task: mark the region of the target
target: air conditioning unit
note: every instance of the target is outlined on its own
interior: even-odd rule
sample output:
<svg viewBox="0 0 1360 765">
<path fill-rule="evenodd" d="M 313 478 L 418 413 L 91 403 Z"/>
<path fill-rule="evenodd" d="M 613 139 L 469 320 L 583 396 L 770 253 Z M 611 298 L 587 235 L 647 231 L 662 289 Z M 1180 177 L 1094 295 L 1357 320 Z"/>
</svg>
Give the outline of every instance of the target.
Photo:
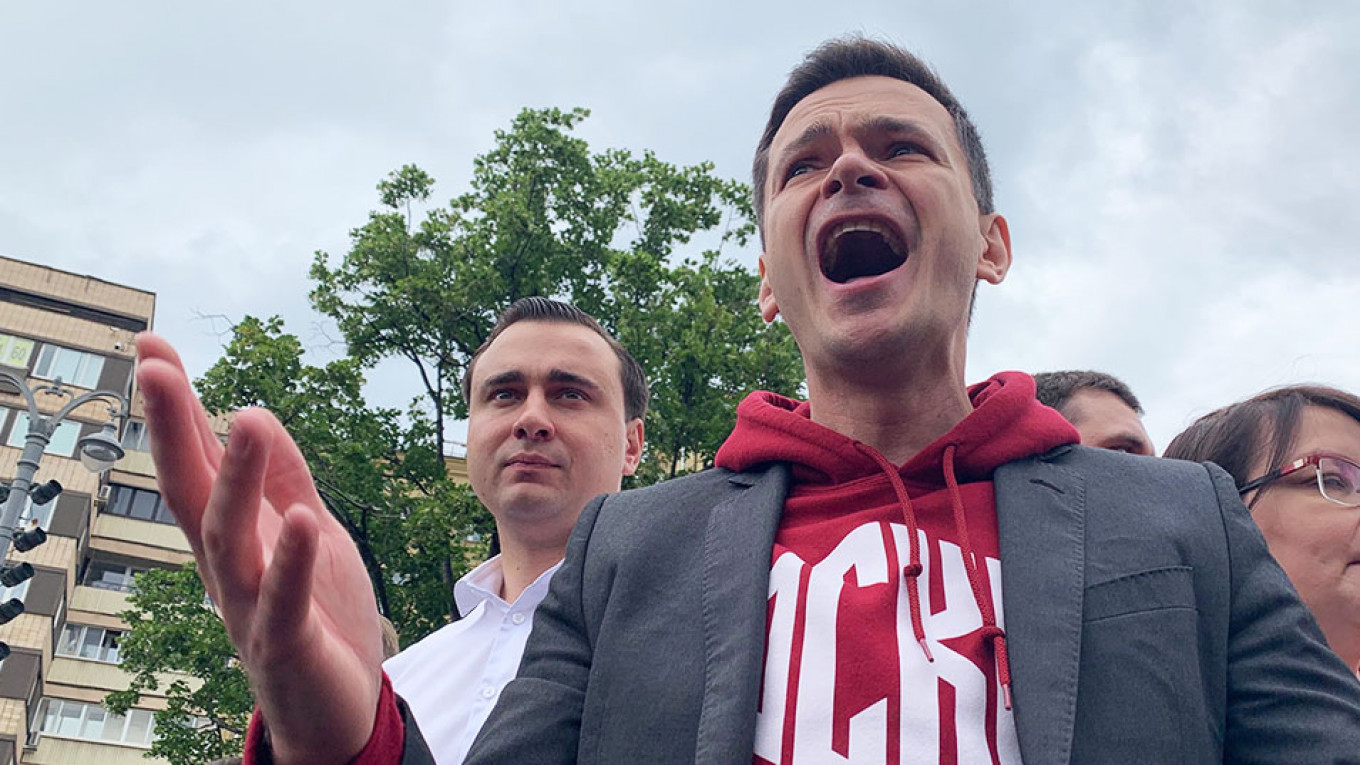
<svg viewBox="0 0 1360 765">
<path fill-rule="evenodd" d="M 101 509 L 106 506 L 110 498 L 112 485 L 110 484 L 104 484 L 99 487 L 96 497 L 92 500 L 96 509 Z"/>
</svg>

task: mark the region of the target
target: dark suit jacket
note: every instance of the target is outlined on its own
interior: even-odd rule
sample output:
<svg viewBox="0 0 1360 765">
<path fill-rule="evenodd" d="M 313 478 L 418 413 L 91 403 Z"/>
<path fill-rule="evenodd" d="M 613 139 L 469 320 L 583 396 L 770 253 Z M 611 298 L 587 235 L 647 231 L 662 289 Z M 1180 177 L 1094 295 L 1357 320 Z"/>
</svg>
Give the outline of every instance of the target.
<svg viewBox="0 0 1360 765">
<path fill-rule="evenodd" d="M 1013 677 L 1014 715 L 1022 758 L 1027 765 L 1134 763 L 1360 763 L 1360 684 L 1330 650 L 1245 511 L 1228 476 L 1215 467 L 1065 446 L 1049 454 L 1008 464 L 995 472 L 1006 625 Z M 784 465 L 757 472 L 714 470 L 649 488 L 596 499 L 583 511 L 549 595 L 538 611 L 519 676 L 507 686 L 466 761 L 478 765 L 514 763 L 684 763 L 748 765 L 753 759 L 756 710 L 762 675 L 771 548 L 790 479 Z"/>
</svg>

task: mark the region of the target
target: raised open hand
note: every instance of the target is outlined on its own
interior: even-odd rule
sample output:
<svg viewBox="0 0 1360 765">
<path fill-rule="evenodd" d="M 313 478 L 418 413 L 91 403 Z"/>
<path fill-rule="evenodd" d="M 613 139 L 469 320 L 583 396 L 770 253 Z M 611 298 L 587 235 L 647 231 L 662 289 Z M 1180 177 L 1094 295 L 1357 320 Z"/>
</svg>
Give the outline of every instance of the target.
<svg viewBox="0 0 1360 765">
<path fill-rule="evenodd" d="M 372 586 L 355 544 L 322 504 L 300 451 L 274 416 L 262 408 L 242 410 L 234 420 L 225 450 L 217 439 L 171 345 L 146 332 L 138 337 L 138 383 L 145 399 L 146 418 L 161 492 L 190 542 L 207 589 L 220 609 L 229 635 L 251 679 L 259 707 L 269 730 L 276 764 L 346 763 L 362 750 L 373 727 L 381 680 L 381 638 Z"/>
</svg>

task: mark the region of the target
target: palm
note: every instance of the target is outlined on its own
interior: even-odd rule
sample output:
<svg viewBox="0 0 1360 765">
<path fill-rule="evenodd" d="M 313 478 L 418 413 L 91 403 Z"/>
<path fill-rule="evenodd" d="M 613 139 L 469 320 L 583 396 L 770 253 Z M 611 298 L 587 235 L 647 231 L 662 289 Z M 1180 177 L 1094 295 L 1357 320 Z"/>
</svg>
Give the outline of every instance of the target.
<svg viewBox="0 0 1360 765">
<path fill-rule="evenodd" d="M 147 400 L 147 417 L 161 489 L 192 546 L 206 586 L 219 606 L 230 637 L 252 679 L 260 709 L 272 733 L 276 759 L 281 762 L 345 762 L 361 749 L 372 727 L 380 681 L 381 645 L 376 606 L 367 572 L 352 540 L 321 503 L 299 450 L 272 414 L 259 409 L 238 412 L 227 451 L 217 441 L 172 349 L 156 337 L 139 338 L 141 365 L 138 377 Z"/>
</svg>

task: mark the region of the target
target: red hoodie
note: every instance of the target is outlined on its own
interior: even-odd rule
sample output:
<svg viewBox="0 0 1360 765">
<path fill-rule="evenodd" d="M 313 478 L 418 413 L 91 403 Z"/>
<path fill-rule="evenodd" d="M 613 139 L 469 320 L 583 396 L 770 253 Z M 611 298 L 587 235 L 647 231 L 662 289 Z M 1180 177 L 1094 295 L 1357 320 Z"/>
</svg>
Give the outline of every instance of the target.
<svg viewBox="0 0 1360 765">
<path fill-rule="evenodd" d="M 774 461 L 791 463 L 793 479 L 772 554 L 765 671 L 757 724 L 755 761 L 758 765 L 840 761 L 847 757 L 859 762 L 1019 763 L 1018 747 L 1009 710 L 1009 668 L 1000 612 L 1000 565 L 992 471 L 1002 464 L 1079 440 L 1076 431 L 1056 412 L 1037 403 L 1031 377 L 1008 371 L 968 390 L 975 411 L 903 465 L 896 466 L 871 447 L 810 421 L 810 404 L 756 391 L 739 405 L 737 426 L 717 455 L 717 465 L 738 471 Z"/>
</svg>

